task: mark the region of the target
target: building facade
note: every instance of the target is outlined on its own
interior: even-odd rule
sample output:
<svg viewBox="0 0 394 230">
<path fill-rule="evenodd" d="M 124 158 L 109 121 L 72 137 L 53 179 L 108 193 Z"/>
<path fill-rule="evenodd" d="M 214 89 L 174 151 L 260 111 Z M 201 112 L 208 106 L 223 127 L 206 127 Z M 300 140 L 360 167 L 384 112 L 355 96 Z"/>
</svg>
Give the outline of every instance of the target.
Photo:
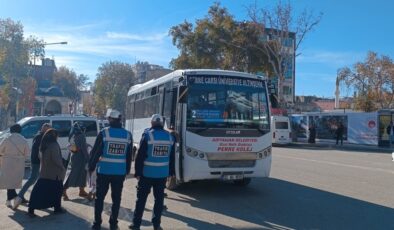
<svg viewBox="0 0 394 230">
<path fill-rule="evenodd" d="M 174 70 L 164 68 L 164 67 L 158 65 L 150 64 L 147 62 L 142 62 L 138 61 L 137 63 L 132 66 L 133 71 L 137 80 L 137 84 L 143 83 L 150 80 L 158 78 L 172 72 Z"/>
<path fill-rule="evenodd" d="M 277 76 L 268 76 L 271 84 L 275 91 L 273 99 L 276 99 L 276 102 L 271 101 L 274 106 L 280 98 L 283 98 L 283 102 L 289 107 L 293 107 L 295 100 L 295 76 L 296 38 L 296 34 L 292 32 L 284 31 L 279 31 L 274 29 L 266 28 L 263 35 L 261 39 L 264 41 L 276 40 L 280 40 L 280 45 L 279 47 L 281 54 L 277 56 L 282 60 L 281 67 L 283 73 L 283 77 L 282 79 Z M 277 61 L 275 58 L 272 60 Z"/>
<path fill-rule="evenodd" d="M 31 72 L 32 76 L 36 81 L 35 101 L 32 110 L 28 115 L 38 116 L 41 115 L 51 115 L 58 114 L 71 113 L 73 108 L 72 102 L 69 98 L 65 97 L 60 87 L 52 84 L 54 74 L 57 70 L 54 59 L 44 58 L 41 65 L 31 65 Z"/>
</svg>

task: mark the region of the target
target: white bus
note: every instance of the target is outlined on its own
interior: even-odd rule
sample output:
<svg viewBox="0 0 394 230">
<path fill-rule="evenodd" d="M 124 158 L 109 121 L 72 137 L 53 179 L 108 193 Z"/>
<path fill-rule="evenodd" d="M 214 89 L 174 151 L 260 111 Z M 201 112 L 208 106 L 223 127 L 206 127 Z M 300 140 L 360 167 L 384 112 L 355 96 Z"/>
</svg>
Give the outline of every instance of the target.
<svg viewBox="0 0 394 230">
<path fill-rule="evenodd" d="M 271 145 L 272 139 L 270 129 L 270 109 L 265 78 L 254 75 L 232 71 L 199 69 L 191 70 L 178 70 L 157 79 L 141 84 L 132 86 L 128 93 L 126 119 L 125 127 L 133 134 L 134 140 L 138 142 L 144 130 L 150 126 L 150 118 L 152 114 L 159 113 L 165 117 L 165 128 L 173 126 L 180 135 L 180 141 L 177 146 L 176 157 L 176 180 L 168 182 L 167 187 L 172 188 L 181 183 L 196 180 L 215 179 L 230 180 L 239 185 L 248 185 L 252 177 L 266 177 L 270 175 L 271 161 Z"/>
<path fill-rule="evenodd" d="M 291 129 L 289 117 L 285 116 L 271 116 L 271 122 L 272 142 L 274 144 L 279 144 L 283 145 L 292 143 L 291 142 Z"/>
</svg>

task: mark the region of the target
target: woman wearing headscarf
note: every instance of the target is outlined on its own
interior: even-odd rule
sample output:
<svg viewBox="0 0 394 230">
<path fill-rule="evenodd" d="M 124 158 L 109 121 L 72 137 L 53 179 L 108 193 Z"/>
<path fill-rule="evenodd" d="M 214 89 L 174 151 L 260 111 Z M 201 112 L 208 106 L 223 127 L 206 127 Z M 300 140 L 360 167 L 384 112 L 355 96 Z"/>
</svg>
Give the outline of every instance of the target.
<svg viewBox="0 0 394 230">
<path fill-rule="evenodd" d="M 61 208 L 61 199 L 63 188 L 63 182 L 65 174 L 65 169 L 62 160 L 62 156 L 60 147 L 57 141 L 58 134 L 55 129 L 50 128 L 43 135 L 40 147 L 40 159 L 41 165 L 39 178 L 32 191 L 30 199 L 28 212 L 31 217 L 35 217 L 34 210 L 37 209 L 44 209 L 54 207 L 54 214 L 60 214 L 65 212 L 65 210 Z"/>
<path fill-rule="evenodd" d="M 3 138 L 0 143 L 0 189 L 7 189 L 7 195 L 6 206 L 10 208 L 13 207 L 11 203 L 12 200 L 17 197 L 16 188 L 20 188 L 22 184 L 22 180 L 24 175 L 25 165 L 25 160 L 28 155 L 29 151 L 29 146 L 27 141 L 21 134 L 21 127 L 18 123 L 10 127 L 10 133 Z"/>
<path fill-rule="evenodd" d="M 69 140 L 71 148 L 70 149 L 72 155 L 71 158 L 71 171 L 64 185 L 63 196 L 64 201 L 69 199 L 67 192 L 68 187 L 79 187 L 79 196 L 84 197 L 88 197 L 88 193 L 84 189 L 86 185 L 87 177 L 87 172 L 86 167 L 89 160 L 89 156 L 87 148 L 86 138 L 83 131 L 79 124 L 75 122 L 69 136 Z"/>
</svg>

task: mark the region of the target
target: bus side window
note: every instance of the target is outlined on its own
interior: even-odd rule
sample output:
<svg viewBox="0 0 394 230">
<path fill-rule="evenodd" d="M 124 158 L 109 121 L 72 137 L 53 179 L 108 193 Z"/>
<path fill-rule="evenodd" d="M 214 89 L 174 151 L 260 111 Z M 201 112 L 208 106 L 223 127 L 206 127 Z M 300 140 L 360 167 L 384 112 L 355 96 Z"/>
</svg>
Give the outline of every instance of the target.
<svg viewBox="0 0 394 230">
<path fill-rule="evenodd" d="M 177 102 L 178 88 L 174 87 L 176 88 L 173 88 L 172 93 L 171 110 L 170 126 L 175 127 L 176 111 L 177 106 Z"/>
<path fill-rule="evenodd" d="M 187 86 L 180 86 L 179 89 L 179 97 L 178 102 L 181 103 L 187 103 L 188 91 L 188 90 Z"/>
<path fill-rule="evenodd" d="M 165 92 L 164 101 L 163 105 L 164 105 L 163 111 L 163 115 L 166 119 L 167 126 L 169 126 L 171 122 L 171 117 L 173 108 L 172 106 L 172 102 L 173 94 L 172 90 L 168 89 L 166 89 Z"/>
</svg>

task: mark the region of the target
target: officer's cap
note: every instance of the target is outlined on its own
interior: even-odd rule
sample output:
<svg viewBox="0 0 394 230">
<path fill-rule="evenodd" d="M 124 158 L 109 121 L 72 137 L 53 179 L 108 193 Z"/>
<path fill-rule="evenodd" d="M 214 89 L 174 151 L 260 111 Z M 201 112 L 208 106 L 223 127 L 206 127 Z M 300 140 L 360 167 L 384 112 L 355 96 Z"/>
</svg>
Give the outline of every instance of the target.
<svg viewBox="0 0 394 230">
<path fill-rule="evenodd" d="M 120 118 L 121 114 L 118 110 L 112 109 L 108 109 L 106 115 L 107 118 L 111 118 L 118 119 Z"/>
<path fill-rule="evenodd" d="M 161 115 L 157 114 L 154 114 L 153 116 L 152 114 L 151 123 L 154 124 L 160 124 L 162 127 L 164 123 L 164 119 Z"/>
</svg>

